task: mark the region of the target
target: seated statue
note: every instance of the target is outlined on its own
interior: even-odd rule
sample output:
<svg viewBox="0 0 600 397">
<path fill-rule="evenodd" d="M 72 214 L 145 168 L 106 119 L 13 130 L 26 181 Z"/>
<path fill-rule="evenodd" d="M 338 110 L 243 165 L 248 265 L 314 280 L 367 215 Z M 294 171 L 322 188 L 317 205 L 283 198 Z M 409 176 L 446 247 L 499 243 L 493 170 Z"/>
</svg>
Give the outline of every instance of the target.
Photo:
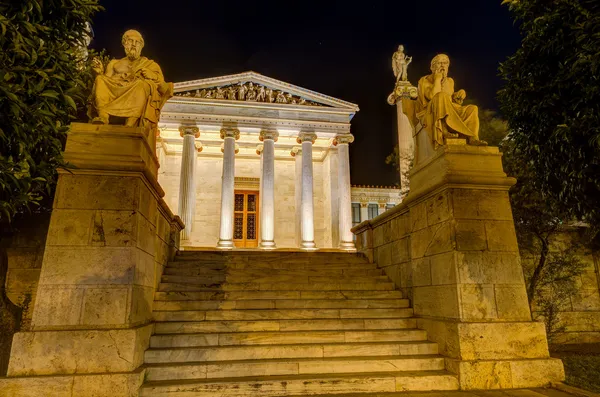
<svg viewBox="0 0 600 397">
<path fill-rule="evenodd" d="M 92 123 L 108 124 L 110 116 L 115 116 L 125 118 L 125 126 L 150 126 L 154 129 L 158 123 L 160 111 L 167 100 L 173 96 L 173 84 L 165 82 L 161 69 L 157 63 L 140 55 L 145 42 L 140 33 L 134 30 L 129 30 L 122 36 L 122 42 L 126 54 L 125 58 L 111 60 L 105 68 L 99 59 L 94 59 L 92 67 L 97 74 L 92 95 L 92 115 L 96 113 L 96 117 L 92 118 Z"/>
<path fill-rule="evenodd" d="M 454 91 L 454 80 L 448 76 L 450 61 L 448 56 L 444 54 L 437 54 L 431 62 L 431 68 L 432 74 L 421 78 L 418 83 L 418 95 L 416 107 L 416 115 L 421 124 L 426 128 L 435 147 L 444 145 L 446 138 L 467 138 L 467 144 L 481 146 L 488 144 L 484 141 L 479 140 L 479 123 L 478 108 L 473 105 L 461 106 L 466 96 L 465 90 Z"/>
</svg>

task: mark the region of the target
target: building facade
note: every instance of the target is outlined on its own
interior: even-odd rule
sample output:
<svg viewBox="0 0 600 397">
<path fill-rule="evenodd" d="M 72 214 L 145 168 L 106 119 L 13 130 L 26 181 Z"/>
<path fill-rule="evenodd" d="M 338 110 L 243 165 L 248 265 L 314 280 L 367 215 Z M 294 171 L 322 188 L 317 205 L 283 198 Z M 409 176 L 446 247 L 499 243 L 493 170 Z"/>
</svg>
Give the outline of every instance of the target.
<svg viewBox="0 0 600 397">
<path fill-rule="evenodd" d="M 157 154 L 160 162 L 159 181 L 166 193 L 165 200 L 182 218 L 186 226 L 182 236 L 182 246 L 187 247 L 257 248 L 330 248 L 353 249 L 352 220 L 352 205 L 348 148 L 353 140 L 350 130 L 352 118 L 359 109 L 357 105 L 318 93 L 252 72 L 198 80 L 175 84 L 175 96 L 168 101 L 162 111 L 157 140 Z"/>
</svg>

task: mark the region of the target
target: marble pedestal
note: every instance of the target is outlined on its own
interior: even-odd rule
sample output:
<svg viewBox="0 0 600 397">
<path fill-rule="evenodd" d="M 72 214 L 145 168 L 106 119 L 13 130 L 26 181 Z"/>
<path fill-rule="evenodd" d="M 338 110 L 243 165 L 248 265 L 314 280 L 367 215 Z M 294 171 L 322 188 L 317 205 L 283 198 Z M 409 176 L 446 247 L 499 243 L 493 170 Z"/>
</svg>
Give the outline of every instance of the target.
<svg viewBox="0 0 600 397">
<path fill-rule="evenodd" d="M 164 194 L 156 179 L 158 163 L 146 129 L 119 126 L 72 124 L 64 156 L 72 168 L 60 171 L 39 282 L 30 332 L 19 332 L 14 336 L 7 379 L 0 379 L 0 396 L 135 396 L 143 379 L 143 370 L 139 369 L 152 332 L 152 314 L 153 296 L 164 267 L 175 254 L 183 224 L 169 209 L 162 199 Z"/>
<path fill-rule="evenodd" d="M 410 192 L 401 205 L 353 229 L 357 235 L 358 250 L 370 255 L 411 301 L 419 328 L 426 330 L 430 340 L 438 343 L 442 355 L 446 356 L 446 369 L 458 375 L 461 389 L 493 389 L 537 387 L 565 379 L 561 360 L 550 358 L 544 324 L 532 321 L 527 298 L 508 193 L 515 180 L 506 176 L 502 169 L 501 156 L 496 147 L 475 147 L 464 145 L 464 141 L 454 140 L 446 146 L 439 147 L 430 157 L 419 162 L 410 172 Z"/>
</svg>

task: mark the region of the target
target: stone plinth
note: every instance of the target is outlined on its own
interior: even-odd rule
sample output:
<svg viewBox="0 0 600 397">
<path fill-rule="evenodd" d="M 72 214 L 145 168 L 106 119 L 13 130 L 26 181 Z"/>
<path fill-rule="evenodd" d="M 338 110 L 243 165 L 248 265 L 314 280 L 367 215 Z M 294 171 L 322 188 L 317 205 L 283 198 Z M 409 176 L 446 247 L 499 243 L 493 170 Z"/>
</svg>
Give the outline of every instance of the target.
<svg viewBox="0 0 600 397">
<path fill-rule="evenodd" d="M 124 387 L 109 388 L 108 384 L 122 384 L 141 377 L 136 372 L 142 361 L 152 330 L 152 314 L 153 296 L 164 266 L 174 256 L 183 222 L 171 212 L 162 199 L 164 194 L 156 180 L 158 163 L 146 131 L 142 128 L 85 124 L 72 124 L 64 156 L 72 168 L 60 171 L 31 324 L 31 332 L 20 332 L 14 337 L 7 379 L 0 383 L 0 395 L 23 396 L 45 382 L 53 382 L 50 377 L 36 378 L 37 375 L 82 375 L 57 378 L 56 382 L 70 382 L 74 395 L 94 395 L 99 381 L 106 385 L 106 396 L 130 396 Z M 85 374 L 96 374 L 85 380 Z M 19 385 L 28 385 L 18 392 Z M 33 377 L 16 379 L 10 377 Z"/>
<path fill-rule="evenodd" d="M 461 389 L 485 389 L 535 387 L 562 380 L 565 375 L 560 360 L 550 359 L 544 325 L 532 321 L 527 298 L 508 193 L 515 181 L 504 174 L 498 149 L 493 147 L 471 147 L 458 142 L 440 148 L 426 161 L 418 164 L 410 173 L 410 192 L 402 204 L 376 218 L 355 227 L 359 251 L 368 254 L 411 299 L 419 328 L 427 330 L 429 339 L 438 343 L 442 354 L 447 357 L 446 368 L 459 375 Z"/>
</svg>

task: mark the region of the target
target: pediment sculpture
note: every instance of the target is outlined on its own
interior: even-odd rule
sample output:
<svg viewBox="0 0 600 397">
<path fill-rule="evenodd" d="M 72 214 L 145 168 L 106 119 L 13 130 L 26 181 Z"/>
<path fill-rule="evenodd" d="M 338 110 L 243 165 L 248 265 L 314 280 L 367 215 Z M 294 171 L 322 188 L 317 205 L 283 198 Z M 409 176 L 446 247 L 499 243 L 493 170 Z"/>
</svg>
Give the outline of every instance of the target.
<svg viewBox="0 0 600 397">
<path fill-rule="evenodd" d="M 279 90 L 274 89 L 251 81 L 248 82 L 233 84 L 211 88 L 206 88 L 176 93 L 175 97 L 187 97 L 211 99 L 224 100 L 230 100 L 252 102 L 274 103 L 300 105 L 315 106 L 323 106 L 322 104 Z"/>
<path fill-rule="evenodd" d="M 92 65 L 93 69 L 97 74 L 92 93 L 92 102 L 90 108 L 90 115 L 92 123 L 101 124 L 119 124 L 118 117 L 123 120 L 119 123 L 128 126 L 149 126 L 152 130 L 156 129 L 161 110 L 166 101 L 173 96 L 173 83 L 166 83 L 161 69 L 157 63 L 140 55 L 144 45 L 144 39 L 138 31 L 128 29 L 122 37 L 122 43 L 126 54 L 124 58 L 111 60 L 105 67 L 98 58 L 94 59 Z"/>
</svg>

